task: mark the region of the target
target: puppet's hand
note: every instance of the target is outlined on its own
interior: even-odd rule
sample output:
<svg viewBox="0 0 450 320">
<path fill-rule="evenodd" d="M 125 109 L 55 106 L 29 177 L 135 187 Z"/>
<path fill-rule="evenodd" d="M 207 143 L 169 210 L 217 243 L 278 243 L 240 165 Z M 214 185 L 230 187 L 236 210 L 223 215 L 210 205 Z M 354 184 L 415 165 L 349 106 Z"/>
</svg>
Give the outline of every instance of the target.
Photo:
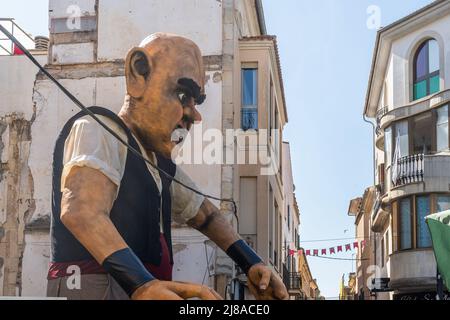
<svg viewBox="0 0 450 320">
<path fill-rule="evenodd" d="M 279 276 L 272 272 L 267 266 L 262 263 L 260 263 L 253 266 L 249 269 L 248 276 L 248 285 L 249 289 L 254 296 L 258 300 L 288 300 L 289 296 L 285 286 Z"/>
<path fill-rule="evenodd" d="M 221 296 L 215 291 L 206 286 L 202 285 L 189 283 L 170 281 L 165 281 L 153 280 L 140 287 L 132 294 L 132 300 L 180 300 L 194 298 L 198 298 L 202 300 L 222 300 Z"/>
</svg>

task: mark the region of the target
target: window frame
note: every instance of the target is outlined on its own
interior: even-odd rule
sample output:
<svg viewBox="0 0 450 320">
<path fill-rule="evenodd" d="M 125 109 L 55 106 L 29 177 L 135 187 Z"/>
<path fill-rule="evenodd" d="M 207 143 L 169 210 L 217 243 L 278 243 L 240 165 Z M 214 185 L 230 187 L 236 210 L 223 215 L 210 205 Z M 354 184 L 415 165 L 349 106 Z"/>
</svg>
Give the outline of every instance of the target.
<svg viewBox="0 0 450 320">
<path fill-rule="evenodd" d="M 412 101 L 416 101 L 424 98 L 441 90 L 440 76 L 441 74 L 441 62 L 440 51 L 441 49 L 438 41 L 434 38 L 428 38 L 421 43 L 416 50 L 413 57 L 413 76 L 412 97 Z M 430 54 L 429 45 L 430 41 L 435 41 L 438 46 L 438 59 L 439 69 L 436 71 L 430 73 L 429 67 L 430 63 L 430 57 L 429 52 Z M 420 77 L 417 76 L 417 63 L 419 55 L 426 46 L 426 70 L 427 70 L 425 75 Z M 416 91 L 415 87 L 418 83 L 426 81 L 426 92 L 425 96 L 416 99 Z M 430 83 L 432 78 L 437 76 L 439 77 L 439 87 L 438 91 L 431 93 Z"/>
<path fill-rule="evenodd" d="M 260 91 L 259 84 L 259 69 L 257 64 L 241 64 L 241 88 L 240 86 L 241 93 L 240 124 L 241 129 L 245 132 L 253 130 L 256 131 L 259 129 L 259 89 Z M 255 95 L 256 104 L 252 105 L 244 105 L 244 72 L 247 70 L 252 70 L 255 72 L 254 79 L 254 86 L 253 90 Z M 249 111 L 254 111 L 256 114 L 256 120 L 255 127 L 248 127 L 244 126 L 244 110 Z"/>
<path fill-rule="evenodd" d="M 407 121 L 408 125 L 408 144 L 409 150 L 408 154 L 409 156 L 413 155 L 414 145 L 414 138 L 412 133 L 414 132 L 414 118 L 426 113 L 432 113 L 432 141 L 431 152 L 426 155 L 433 155 L 442 152 L 450 151 L 450 103 L 447 102 L 442 104 L 431 109 L 420 112 L 411 116 L 406 119 L 402 119 L 391 123 L 392 124 L 385 129 L 385 136 L 386 134 L 386 130 L 390 129 L 391 133 L 390 134 L 391 142 L 390 140 L 391 151 L 389 156 L 385 146 L 384 150 L 385 158 L 385 164 L 389 158 L 389 165 L 385 169 L 392 167 L 393 159 L 395 151 L 396 143 L 396 124 L 403 121 Z M 446 107 L 447 105 L 448 128 L 448 132 L 447 139 L 449 148 L 446 150 L 437 150 L 437 131 L 438 109 Z"/>
<path fill-rule="evenodd" d="M 433 193 L 423 193 L 411 195 L 404 197 L 399 198 L 395 200 L 396 204 L 396 208 L 397 224 L 396 229 L 397 239 L 391 240 L 396 243 L 396 252 L 405 252 L 413 250 L 427 250 L 432 248 L 432 246 L 426 247 L 419 247 L 418 244 L 418 235 L 419 237 L 417 220 L 418 216 L 417 205 L 417 198 L 427 196 L 429 202 L 430 214 L 437 213 L 437 201 L 439 196 L 445 196 L 450 197 L 450 193 L 440 192 Z M 411 209 L 410 216 L 411 214 L 411 248 L 405 249 L 401 249 L 401 225 L 402 227 L 401 218 L 401 201 L 407 199 L 410 201 Z"/>
</svg>

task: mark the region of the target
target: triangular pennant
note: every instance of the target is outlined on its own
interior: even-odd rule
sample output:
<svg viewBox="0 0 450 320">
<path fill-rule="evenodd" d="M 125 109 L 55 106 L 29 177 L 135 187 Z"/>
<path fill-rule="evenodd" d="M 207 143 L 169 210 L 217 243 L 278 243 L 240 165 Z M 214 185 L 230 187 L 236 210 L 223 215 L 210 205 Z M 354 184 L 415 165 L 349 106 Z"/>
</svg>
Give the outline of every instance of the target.
<svg viewBox="0 0 450 320">
<path fill-rule="evenodd" d="M 362 240 L 361 243 L 361 249 L 363 249 L 364 248 L 366 244 L 366 240 Z"/>
</svg>

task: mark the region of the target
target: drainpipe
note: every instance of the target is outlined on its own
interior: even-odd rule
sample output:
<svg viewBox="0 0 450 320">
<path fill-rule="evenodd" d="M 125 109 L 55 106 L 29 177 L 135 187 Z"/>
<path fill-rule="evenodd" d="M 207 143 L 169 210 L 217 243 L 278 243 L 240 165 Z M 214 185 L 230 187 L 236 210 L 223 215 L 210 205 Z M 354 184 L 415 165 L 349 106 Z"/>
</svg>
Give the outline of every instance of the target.
<svg viewBox="0 0 450 320">
<path fill-rule="evenodd" d="M 261 0 L 255 0 L 255 5 L 257 14 L 258 22 L 260 27 L 261 35 L 267 35 L 267 31 L 265 21 L 264 12 L 262 2 Z"/>
<path fill-rule="evenodd" d="M 374 123 L 368 120 L 367 119 L 365 114 L 363 114 L 363 121 L 370 124 L 372 126 L 373 130 L 372 129 L 373 139 L 373 151 L 372 149 L 373 157 L 373 183 L 374 187 L 376 185 L 375 172 L 375 135 L 376 128 Z"/>
<path fill-rule="evenodd" d="M 374 123 L 368 120 L 367 119 L 365 113 L 363 113 L 363 121 L 370 124 L 372 126 L 373 142 L 373 147 L 372 152 L 373 154 L 372 159 L 373 157 L 373 183 L 374 187 L 376 185 L 375 168 L 376 163 L 375 162 L 375 134 L 376 128 Z M 374 246 L 373 244 L 374 251 L 374 262 L 376 266 L 376 261 L 377 237 L 376 233 L 373 232 L 370 227 L 370 238 L 374 238 Z M 379 294 L 375 293 L 375 300 L 378 300 L 378 295 Z"/>
</svg>

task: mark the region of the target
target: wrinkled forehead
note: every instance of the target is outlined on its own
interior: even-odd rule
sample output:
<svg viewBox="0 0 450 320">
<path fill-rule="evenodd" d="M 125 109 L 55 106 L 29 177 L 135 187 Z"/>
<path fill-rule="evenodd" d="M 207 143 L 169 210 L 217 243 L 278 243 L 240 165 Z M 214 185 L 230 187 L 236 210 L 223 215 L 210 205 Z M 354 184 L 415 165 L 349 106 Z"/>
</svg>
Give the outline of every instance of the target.
<svg viewBox="0 0 450 320">
<path fill-rule="evenodd" d="M 164 35 L 151 36 L 144 40 L 140 46 L 144 48 L 151 57 L 155 74 L 166 77 L 168 81 L 176 83 L 180 79 L 191 79 L 197 83 L 203 90 L 205 82 L 205 76 L 201 52 L 197 45 L 189 39 L 174 35 L 162 34 Z"/>
</svg>

